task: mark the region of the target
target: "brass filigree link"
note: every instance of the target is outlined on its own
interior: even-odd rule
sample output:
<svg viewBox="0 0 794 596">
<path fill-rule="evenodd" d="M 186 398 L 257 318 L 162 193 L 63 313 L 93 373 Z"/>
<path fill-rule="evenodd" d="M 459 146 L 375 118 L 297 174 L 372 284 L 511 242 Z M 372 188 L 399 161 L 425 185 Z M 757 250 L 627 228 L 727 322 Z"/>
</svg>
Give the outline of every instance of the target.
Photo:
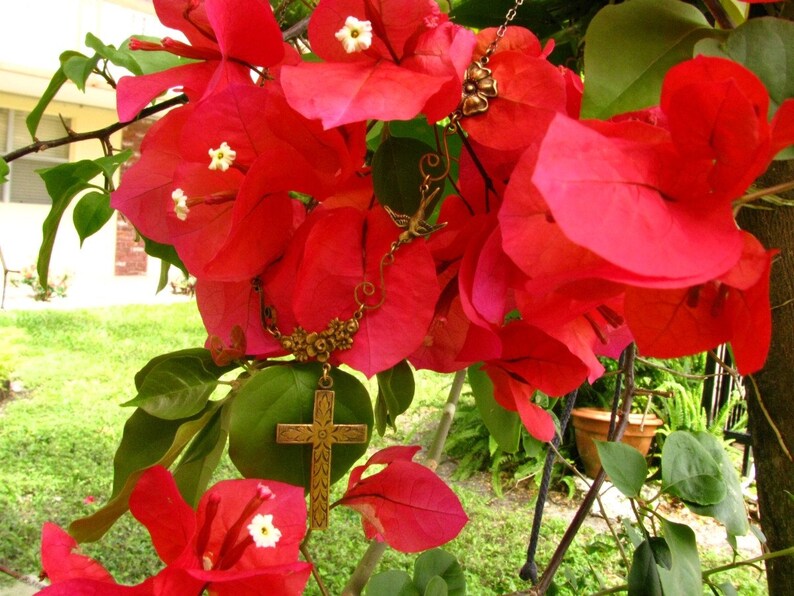
<svg viewBox="0 0 794 596">
<path fill-rule="evenodd" d="M 325 330 L 319 332 L 309 331 L 300 326 L 295 327 L 291 334 L 285 336 L 278 327 L 275 310 L 272 306 L 266 304 L 261 281 L 258 277 L 252 280 L 252 287 L 259 297 L 260 317 L 262 327 L 279 342 L 284 350 L 294 355 L 297 361 L 304 362 L 314 359 L 322 363 L 327 363 L 332 353 L 338 350 L 349 350 L 353 344 L 353 337 L 360 327 L 360 321 L 363 315 L 364 308 L 360 306 L 349 319 L 344 320 L 337 317 L 331 320 Z"/>
<path fill-rule="evenodd" d="M 498 28 L 494 38 L 487 47 L 483 56 L 470 64 L 465 73 L 461 100 L 456 112 L 464 117 L 474 116 L 486 112 L 489 108 L 489 100 L 498 97 L 498 88 L 497 81 L 492 77 L 492 70 L 486 67 L 498 46 L 506 34 L 508 26 L 515 18 L 519 9 L 523 4 L 525 0 L 515 0 L 514 5 L 507 11 L 504 22 Z"/>
</svg>

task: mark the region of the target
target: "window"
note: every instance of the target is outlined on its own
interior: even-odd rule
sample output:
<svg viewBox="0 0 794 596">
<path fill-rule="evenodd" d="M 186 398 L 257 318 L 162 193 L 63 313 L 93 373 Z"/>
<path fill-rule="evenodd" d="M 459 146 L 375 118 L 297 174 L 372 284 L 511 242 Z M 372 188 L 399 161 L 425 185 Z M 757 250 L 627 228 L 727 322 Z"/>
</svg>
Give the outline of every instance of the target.
<svg viewBox="0 0 794 596">
<path fill-rule="evenodd" d="M 9 183 L 0 186 L 0 197 L 3 202 L 50 204 L 50 200 L 43 182 L 36 170 L 52 167 L 68 161 L 69 145 L 64 145 L 44 152 L 25 156 L 10 163 Z M 0 108 L 0 153 L 4 154 L 30 144 L 31 140 L 25 122 L 27 116 L 25 112 Z M 38 139 L 51 139 L 65 136 L 64 124 L 57 116 L 43 116 L 37 134 Z M 64 123 L 69 127 L 69 120 Z"/>
</svg>

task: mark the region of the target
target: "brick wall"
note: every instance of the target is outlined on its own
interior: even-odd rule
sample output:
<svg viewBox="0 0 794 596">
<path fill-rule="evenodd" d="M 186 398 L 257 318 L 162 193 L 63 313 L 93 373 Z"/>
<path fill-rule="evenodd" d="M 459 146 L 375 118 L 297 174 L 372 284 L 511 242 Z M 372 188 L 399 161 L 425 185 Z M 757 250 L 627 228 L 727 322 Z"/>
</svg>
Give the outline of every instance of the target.
<svg viewBox="0 0 794 596">
<path fill-rule="evenodd" d="M 134 227 L 119 213 L 116 228 L 115 268 L 115 275 L 119 276 L 130 275 L 144 275 L 147 270 L 147 256 L 144 250 L 144 243 L 140 240 L 136 240 L 136 232 Z M 124 129 L 121 146 L 125 149 L 132 149 L 134 155 L 121 168 L 121 179 L 123 180 L 124 172 L 138 160 L 140 156 L 139 147 L 144 135 L 156 119 L 149 118 L 134 123 Z"/>
</svg>

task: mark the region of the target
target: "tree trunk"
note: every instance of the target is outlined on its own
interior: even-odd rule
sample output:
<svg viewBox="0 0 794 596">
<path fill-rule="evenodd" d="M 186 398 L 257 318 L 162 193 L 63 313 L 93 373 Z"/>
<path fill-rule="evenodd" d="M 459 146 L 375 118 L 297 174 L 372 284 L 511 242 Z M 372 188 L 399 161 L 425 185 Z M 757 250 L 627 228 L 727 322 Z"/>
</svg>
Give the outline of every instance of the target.
<svg viewBox="0 0 794 596">
<path fill-rule="evenodd" d="M 780 247 L 781 252 L 772 265 L 770 297 L 772 308 L 772 338 L 770 350 L 764 369 L 755 376 L 760 399 L 755 394 L 752 383 L 747 381 L 750 434 L 752 438 L 754 459 L 756 468 L 761 525 L 771 551 L 794 546 L 794 463 L 790 458 L 794 453 L 794 207 L 780 207 L 770 211 L 742 208 L 739 219 L 741 227 L 755 234 L 767 248 Z M 783 557 L 767 562 L 767 576 L 770 596 L 791 595 L 794 584 L 794 557 Z M 759 182 L 759 187 L 768 187 L 794 179 L 794 162 L 776 162 Z M 794 201 L 794 191 L 781 195 Z"/>
</svg>

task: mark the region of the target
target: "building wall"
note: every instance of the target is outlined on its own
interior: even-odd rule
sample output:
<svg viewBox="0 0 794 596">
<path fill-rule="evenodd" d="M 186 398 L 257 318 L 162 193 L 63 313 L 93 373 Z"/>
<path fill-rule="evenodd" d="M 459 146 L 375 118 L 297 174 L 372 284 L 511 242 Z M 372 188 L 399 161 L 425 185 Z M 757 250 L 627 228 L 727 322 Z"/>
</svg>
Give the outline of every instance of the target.
<svg viewBox="0 0 794 596">
<path fill-rule="evenodd" d="M 94 52 L 84 46 L 85 35 L 91 31 L 104 42 L 118 46 L 132 34 L 157 36 L 174 35 L 159 23 L 149 0 L 29 0 L 4 6 L 0 27 L 0 107 L 31 112 L 58 66 L 58 57 L 64 50 L 76 50 L 88 55 Z M 75 199 L 62 221 L 56 240 L 51 269 L 55 275 L 69 274 L 74 277 L 99 278 L 115 275 L 116 217 L 98 233 L 85 241 L 81 250 L 71 219 Z M 49 211 L 49 205 L 6 203 L 0 202 L 0 244 L 10 267 L 17 269 L 35 263 L 42 236 L 42 224 Z M 69 119 L 72 130 L 83 132 L 97 129 L 116 122 L 115 93 L 100 78 L 89 80 L 84 94 L 69 82 L 60 91 L 47 113 Z M 70 145 L 69 160 L 94 159 L 103 155 L 98 141 L 87 141 Z M 112 138 L 113 147 L 122 148 L 121 133 Z M 149 274 L 156 275 L 159 268 L 149 263 Z M 134 271 L 139 274 L 141 267 L 137 264 Z"/>
</svg>

